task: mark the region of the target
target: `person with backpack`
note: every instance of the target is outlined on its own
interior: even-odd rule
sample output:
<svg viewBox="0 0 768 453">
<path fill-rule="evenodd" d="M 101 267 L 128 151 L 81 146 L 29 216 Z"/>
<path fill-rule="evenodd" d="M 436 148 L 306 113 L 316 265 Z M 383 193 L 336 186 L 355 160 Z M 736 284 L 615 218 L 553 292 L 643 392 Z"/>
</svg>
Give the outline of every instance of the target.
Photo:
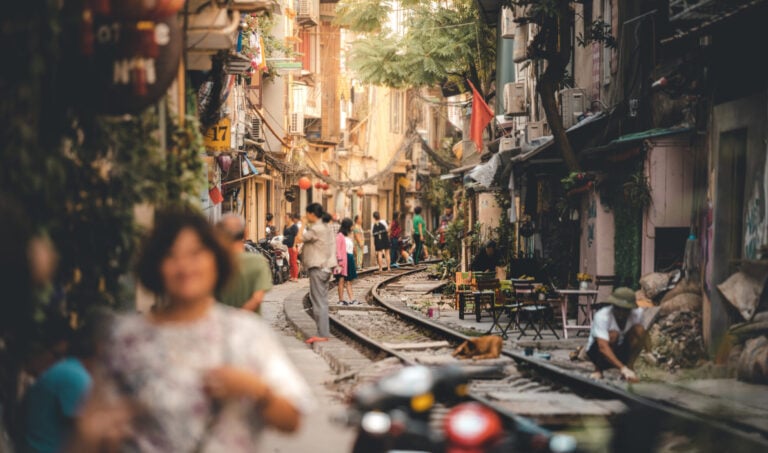
<svg viewBox="0 0 768 453">
<path fill-rule="evenodd" d="M 372 226 L 372 234 L 379 272 L 381 272 L 385 266 L 387 271 L 391 271 L 389 256 L 390 242 L 388 232 L 388 225 L 381 217 L 378 211 L 373 213 L 374 222 Z"/>
</svg>

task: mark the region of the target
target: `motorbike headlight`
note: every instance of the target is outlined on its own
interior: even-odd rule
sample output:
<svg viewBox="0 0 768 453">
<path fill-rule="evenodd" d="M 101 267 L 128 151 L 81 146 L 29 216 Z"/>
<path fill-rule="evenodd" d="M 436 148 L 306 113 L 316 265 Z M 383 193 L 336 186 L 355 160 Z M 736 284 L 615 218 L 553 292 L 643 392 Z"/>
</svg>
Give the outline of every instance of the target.
<svg viewBox="0 0 768 453">
<path fill-rule="evenodd" d="M 549 443 L 549 448 L 551 452 L 559 453 L 563 453 L 576 451 L 577 446 L 577 442 L 575 438 L 569 435 L 558 435 L 560 434 L 552 436 Z"/>
<path fill-rule="evenodd" d="M 390 430 L 391 424 L 391 418 L 386 413 L 380 412 L 368 412 L 362 417 L 361 426 L 365 432 L 376 435 L 381 435 L 386 433 Z"/>
<path fill-rule="evenodd" d="M 502 424 L 497 414 L 488 408 L 477 403 L 464 403 L 455 407 L 451 410 L 446 418 L 445 425 L 445 431 L 447 436 L 450 440 L 458 445 L 469 447 L 474 447 L 482 445 L 498 437 L 503 431 Z"/>
</svg>

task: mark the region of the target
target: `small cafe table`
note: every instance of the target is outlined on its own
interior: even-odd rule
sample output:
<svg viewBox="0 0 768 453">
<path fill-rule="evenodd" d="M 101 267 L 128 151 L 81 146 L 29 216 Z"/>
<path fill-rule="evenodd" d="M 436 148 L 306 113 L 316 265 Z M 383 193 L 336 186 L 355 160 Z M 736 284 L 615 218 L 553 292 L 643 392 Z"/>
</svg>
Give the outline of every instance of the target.
<svg viewBox="0 0 768 453">
<path fill-rule="evenodd" d="M 596 302 L 598 291 L 589 289 L 561 289 L 557 290 L 563 302 L 560 304 L 564 338 L 568 339 L 568 330 L 588 330 L 591 328 L 592 318 L 592 305 Z M 570 296 L 576 296 L 577 302 L 580 297 L 585 297 L 586 301 L 586 311 L 587 323 L 583 325 L 575 325 L 571 326 L 567 324 L 567 306 Z"/>
</svg>

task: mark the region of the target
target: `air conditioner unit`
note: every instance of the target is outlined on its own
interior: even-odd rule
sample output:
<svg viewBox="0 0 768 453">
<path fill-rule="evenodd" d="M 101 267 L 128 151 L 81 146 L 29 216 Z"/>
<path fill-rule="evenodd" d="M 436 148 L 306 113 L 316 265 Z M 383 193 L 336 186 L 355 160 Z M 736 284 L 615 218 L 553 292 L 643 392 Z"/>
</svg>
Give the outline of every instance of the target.
<svg viewBox="0 0 768 453">
<path fill-rule="evenodd" d="M 513 137 L 504 137 L 500 140 L 499 145 L 499 152 L 508 151 L 510 151 L 516 148 L 517 142 L 516 144 L 516 139 Z"/>
<path fill-rule="evenodd" d="M 501 10 L 503 11 L 501 21 L 501 37 L 505 39 L 511 39 L 515 37 L 515 29 L 516 25 L 514 21 L 514 13 L 512 9 L 508 7 L 505 7 Z"/>
<path fill-rule="evenodd" d="M 312 7 L 313 5 L 311 0 L 299 0 L 298 3 L 297 16 L 312 16 Z"/>
<path fill-rule="evenodd" d="M 521 24 L 517 23 L 515 29 L 515 36 L 513 52 L 513 60 L 515 63 L 519 63 L 528 59 L 527 53 L 528 39 L 528 24 Z"/>
<path fill-rule="evenodd" d="M 521 116 L 526 115 L 527 111 L 526 102 L 526 97 L 525 82 L 512 82 L 504 85 L 504 110 L 506 115 L 515 116 Z"/>
<path fill-rule="evenodd" d="M 560 91 L 560 112 L 564 128 L 567 129 L 578 123 L 578 116 L 584 113 L 586 104 L 585 93 L 580 89 L 565 89 Z"/>
<path fill-rule="evenodd" d="M 289 135 L 297 135 L 304 136 L 304 116 L 302 112 L 294 112 L 290 114 L 289 123 Z"/>
<path fill-rule="evenodd" d="M 261 118 L 257 116 L 253 116 L 250 122 L 251 126 L 251 130 L 250 134 L 253 139 L 258 141 L 264 138 L 262 132 L 262 122 Z"/>
<path fill-rule="evenodd" d="M 298 23 L 302 25 L 308 26 L 317 25 L 317 22 L 314 16 L 314 4 L 313 0 L 298 0 L 298 5 L 296 18 Z"/>
<path fill-rule="evenodd" d="M 526 137 L 529 144 L 533 139 L 539 138 L 543 136 L 548 135 L 547 130 L 547 123 L 544 121 L 540 121 L 536 122 L 529 122 L 526 126 Z"/>
</svg>

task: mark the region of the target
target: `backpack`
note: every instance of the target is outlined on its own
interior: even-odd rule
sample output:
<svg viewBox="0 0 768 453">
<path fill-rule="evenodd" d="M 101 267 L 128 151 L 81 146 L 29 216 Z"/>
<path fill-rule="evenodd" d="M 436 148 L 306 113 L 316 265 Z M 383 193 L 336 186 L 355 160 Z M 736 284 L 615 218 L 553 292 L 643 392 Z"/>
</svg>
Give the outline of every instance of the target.
<svg viewBox="0 0 768 453">
<path fill-rule="evenodd" d="M 386 236 L 386 228 L 379 220 L 373 227 L 373 234 L 376 240 L 387 239 Z"/>
</svg>

